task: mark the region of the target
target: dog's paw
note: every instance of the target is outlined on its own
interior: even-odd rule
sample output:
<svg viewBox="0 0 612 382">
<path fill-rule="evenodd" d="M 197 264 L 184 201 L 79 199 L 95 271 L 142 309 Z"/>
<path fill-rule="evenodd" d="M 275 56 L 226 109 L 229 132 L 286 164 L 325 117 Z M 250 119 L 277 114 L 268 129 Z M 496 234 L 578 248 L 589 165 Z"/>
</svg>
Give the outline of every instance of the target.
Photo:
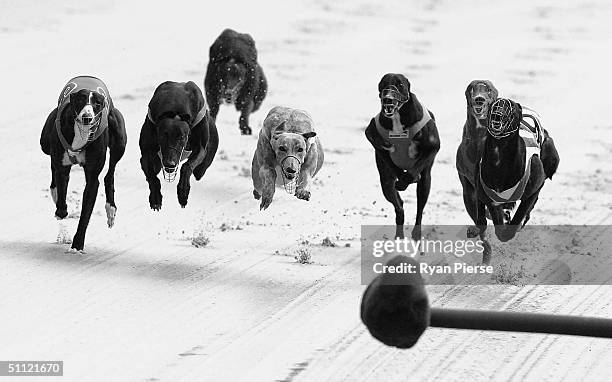
<svg viewBox="0 0 612 382">
<path fill-rule="evenodd" d="M 305 189 L 296 189 L 295 194 L 295 196 L 299 199 L 305 200 L 308 201 L 310 197 L 311 194 L 310 191 L 309 191 Z"/>
<path fill-rule="evenodd" d="M 74 248 L 69 248 L 71 249 L 68 249 L 64 252 L 67 254 L 84 255 L 85 253 L 86 252 L 82 249 L 79 250 Z"/>
<path fill-rule="evenodd" d="M 73 238 L 71 246 L 71 250 L 76 251 L 83 253 L 84 245 L 84 237 L 78 237 L 78 232 Z"/>
<path fill-rule="evenodd" d="M 481 231 L 479 227 L 477 226 L 471 226 L 467 228 L 467 232 L 466 233 L 468 238 L 474 238 L 480 235 Z"/>
<path fill-rule="evenodd" d="M 190 190 L 190 186 L 189 184 L 183 185 L 178 184 L 180 185 L 177 188 L 177 194 L 179 203 L 183 209 L 184 208 L 185 208 L 187 204 Z"/>
<path fill-rule="evenodd" d="M 55 214 L 56 219 L 60 220 L 65 218 L 68 216 L 68 212 L 67 209 L 56 209 Z"/>
<path fill-rule="evenodd" d="M 260 206 L 260 210 L 264 210 L 268 208 L 272 202 L 273 199 L 273 195 L 262 195 Z"/>
<path fill-rule="evenodd" d="M 107 223 L 109 228 L 112 228 L 114 225 L 116 214 L 117 209 L 116 206 L 112 206 L 108 203 L 105 204 L 105 209 L 107 217 Z"/>
<path fill-rule="evenodd" d="M 252 135 L 252 129 L 248 126 L 242 126 L 241 128 L 240 126 L 241 134 L 242 135 Z"/>
<path fill-rule="evenodd" d="M 421 226 L 419 225 L 414 227 L 412 231 L 411 236 L 414 241 L 419 241 L 422 239 L 422 235 Z"/>
<path fill-rule="evenodd" d="M 150 208 L 155 211 L 160 211 L 160 210 L 162 206 L 162 196 L 160 192 L 155 193 L 151 192 L 149 196 L 149 200 Z"/>
<path fill-rule="evenodd" d="M 260 195 L 258 191 L 254 189 L 253 191 L 253 195 L 256 200 L 259 200 L 261 197 L 261 193 Z"/>
<path fill-rule="evenodd" d="M 499 225 L 501 226 L 495 226 L 495 234 L 498 239 L 502 242 L 506 242 L 509 241 L 514 238 L 517 232 L 517 228 L 521 226 L 503 225 Z"/>
</svg>

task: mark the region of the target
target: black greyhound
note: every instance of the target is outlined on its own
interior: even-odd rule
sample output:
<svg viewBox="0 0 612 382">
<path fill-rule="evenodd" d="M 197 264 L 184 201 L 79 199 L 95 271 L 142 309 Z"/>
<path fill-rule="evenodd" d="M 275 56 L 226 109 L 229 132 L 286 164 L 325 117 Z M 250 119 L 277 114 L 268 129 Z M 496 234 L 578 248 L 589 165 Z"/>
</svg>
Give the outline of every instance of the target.
<svg viewBox="0 0 612 382">
<path fill-rule="evenodd" d="M 490 106 L 498 97 L 498 91 L 491 81 L 485 80 L 473 80 L 468 85 L 465 92 L 467 107 L 467 116 L 463 129 L 462 140 L 457 150 L 456 159 L 456 166 L 463 191 L 463 199 L 466 210 L 476 225 L 477 217 L 476 209 L 477 203 L 476 186 L 474 182 L 476 165 L 482 154 L 484 144 L 487 134 L 487 130 Z M 486 239 L 484 231 L 480 238 L 483 242 L 484 246 L 483 258 L 490 258 L 491 247 Z"/>
<path fill-rule="evenodd" d="M 190 178 L 193 173 L 196 180 L 200 180 L 214 159 L 218 146 L 218 136 L 215 124 L 208 111 L 202 92 L 196 84 L 190 81 L 185 83 L 166 81 L 157 87 L 149 104 L 149 108 L 140 133 L 139 143 L 141 154 L 140 164 L 148 183 L 150 192 L 149 199 L 150 207 L 158 212 L 161 208 L 162 202 L 161 185 L 157 175 L 162 171 L 165 180 L 171 182 L 175 180 L 181 162 L 186 159 L 185 163 L 180 167 L 180 177 L 177 189 L 178 201 L 182 208 L 186 206 L 190 189 Z"/>
<path fill-rule="evenodd" d="M 481 158 L 476 165 L 475 176 L 476 191 L 478 199 L 476 209 L 477 218 L 475 226 L 468 229 L 468 236 L 473 237 L 486 231 L 485 206 L 490 213 L 498 239 L 505 242 L 513 238 L 518 230 L 526 224 L 535 205 L 546 178 L 552 179 L 558 167 L 559 157 L 553 141 L 547 131 L 543 129 L 536 113 L 509 99 L 499 98 L 491 106 L 489 113 L 489 122 Z M 521 201 L 509 223 L 504 222 L 504 204 Z M 483 262 L 490 260 L 483 258 Z"/>
<path fill-rule="evenodd" d="M 440 141 L 433 113 L 420 103 L 417 98 L 410 90 L 410 83 L 404 75 L 389 73 L 384 75 L 378 85 L 378 91 L 381 102 L 381 112 L 372 119 L 365 131 L 365 135 L 375 149 L 375 158 L 383 194 L 388 201 L 393 204 L 396 216 L 396 237 L 404 238 L 404 213 L 403 202 L 398 191 L 403 191 L 412 183 L 417 183 L 417 209 L 415 225 L 412 231 L 412 239 L 421 240 L 421 224 L 423 211 L 429 195 L 431 183 L 431 169 L 440 146 Z"/>
<path fill-rule="evenodd" d="M 249 115 L 258 110 L 267 93 L 267 81 L 263 71 L 257 60 L 257 52 L 253 38 L 248 34 L 242 34 L 230 29 L 225 29 L 212 45 L 209 52 L 209 61 L 204 83 L 207 101 L 209 101 L 211 115 L 215 120 L 221 103 L 234 104 L 237 110 L 241 112 L 239 120 L 239 127 L 242 134 L 250 135 L 253 131 L 249 125 Z"/>
<path fill-rule="evenodd" d="M 111 151 L 108 171 L 104 179 L 106 202 L 107 221 L 109 228 L 113 226 L 117 210 L 114 198 L 114 173 L 117 162 L 121 159 L 125 151 L 127 138 L 123 116 L 114 106 L 106 85 L 98 78 L 86 76 L 72 78 L 61 92 L 57 107 L 53 109 L 47 118 L 41 133 L 40 144 L 43 152 L 51 157 L 51 180 L 50 191 L 56 207 L 55 217 L 62 220 L 68 215 L 66 197 L 71 167 L 74 163 L 84 167 L 86 184 L 83 195 L 83 201 L 77 231 L 72 241 L 71 249 L 83 251 L 86 231 L 96 199 L 99 185 L 98 178 L 105 164 L 107 147 Z"/>
</svg>

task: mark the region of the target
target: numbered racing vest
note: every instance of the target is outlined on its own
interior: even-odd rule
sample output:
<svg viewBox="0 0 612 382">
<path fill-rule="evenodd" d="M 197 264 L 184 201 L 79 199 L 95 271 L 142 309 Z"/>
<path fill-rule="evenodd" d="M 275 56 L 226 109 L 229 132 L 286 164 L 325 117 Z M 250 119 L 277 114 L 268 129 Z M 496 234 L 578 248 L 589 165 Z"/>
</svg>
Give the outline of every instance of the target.
<svg viewBox="0 0 612 382">
<path fill-rule="evenodd" d="M 409 169 L 413 167 L 418 156 L 418 148 L 416 143 L 413 139 L 416 134 L 432 119 L 427 108 L 413 95 L 414 101 L 422 107 L 423 113 L 423 117 L 412 126 L 406 127 L 401 123 L 399 114 L 397 113 L 391 118 L 393 125 L 392 129 L 388 130 L 383 127 L 380 122 L 380 113 L 374 117 L 376 127 L 379 134 L 383 139 L 386 144 L 394 147 L 394 151 L 389 153 L 394 164 L 400 168 L 405 169 Z"/>
</svg>

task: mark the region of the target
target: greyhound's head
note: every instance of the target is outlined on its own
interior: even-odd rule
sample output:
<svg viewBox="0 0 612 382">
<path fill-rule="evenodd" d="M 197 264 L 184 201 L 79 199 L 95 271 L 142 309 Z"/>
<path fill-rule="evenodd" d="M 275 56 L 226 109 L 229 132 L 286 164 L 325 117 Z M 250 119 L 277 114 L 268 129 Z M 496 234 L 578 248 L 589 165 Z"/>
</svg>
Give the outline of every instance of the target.
<svg viewBox="0 0 612 382">
<path fill-rule="evenodd" d="M 180 114 L 178 115 L 163 117 L 157 121 L 156 126 L 161 159 L 165 174 L 168 174 L 173 180 L 176 175 L 182 154 L 188 141 L 190 132 L 190 114 Z"/>
<path fill-rule="evenodd" d="M 105 96 L 95 91 L 84 89 L 70 94 L 70 103 L 75 115 L 75 121 L 82 139 L 89 141 L 93 139 L 100 125 L 102 117 L 102 112 L 106 104 L 106 100 Z"/>
<path fill-rule="evenodd" d="M 277 163 L 281 168 L 283 174 L 288 180 L 292 180 L 298 176 L 301 166 L 304 162 L 309 146 L 309 139 L 315 137 L 317 132 L 295 133 L 278 131 L 272 135 L 271 144 L 276 156 Z"/>
<path fill-rule="evenodd" d="M 498 92 L 492 82 L 487 80 L 473 80 L 467 87 L 465 93 L 467 104 L 467 112 L 478 120 L 483 120 L 487 118 L 490 106 L 498 98 Z"/>
<path fill-rule="evenodd" d="M 379 96 L 381 103 L 381 113 L 386 117 L 391 118 L 410 99 L 410 83 L 406 77 L 402 74 L 388 73 L 383 76 L 378 85 Z"/>
<path fill-rule="evenodd" d="M 221 85 L 221 96 L 223 101 L 230 104 L 235 102 L 246 80 L 248 73 L 247 67 L 233 58 L 223 64 L 221 68 L 221 76 L 219 80 Z"/>
<path fill-rule="evenodd" d="M 509 99 L 499 98 L 492 103 L 488 116 L 489 118 L 489 123 L 487 127 L 487 132 L 494 138 L 499 139 L 507 137 L 516 133 L 519 129 L 522 118 L 522 108 L 520 104 Z"/>
</svg>

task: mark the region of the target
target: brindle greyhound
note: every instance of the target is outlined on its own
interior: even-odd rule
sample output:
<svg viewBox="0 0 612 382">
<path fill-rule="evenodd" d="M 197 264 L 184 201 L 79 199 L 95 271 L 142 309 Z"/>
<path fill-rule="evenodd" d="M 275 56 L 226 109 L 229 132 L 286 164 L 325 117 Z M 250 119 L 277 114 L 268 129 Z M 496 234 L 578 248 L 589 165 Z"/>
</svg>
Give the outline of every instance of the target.
<svg viewBox="0 0 612 382">
<path fill-rule="evenodd" d="M 546 178 L 552 179 L 558 167 L 559 157 L 553 141 L 547 131 L 543 129 L 536 113 L 508 99 L 499 98 L 491 106 L 489 113 L 489 122 L 481 158 L 476 166 L 475 177 L 476 190 L 478 199 L 476 209 L 476 226 L 468 228 L 468 236 L 472 237 L 483 234 L 486 229 L 485 207 L 489 210 L 498 239 L 505 242 L 513 238 L 519 229 L 526 224 L 535 205 Z M 521 202 L 509 223 L 505 223 L 503 206 L 506 202 Z"/>
<path fill-rule="evenodd" d="M 403 202 L 398 191 L 403 191 L 412 183 L 417 183 L 417 211 L 415 225 L 412 231 L 412 239 L 421 240 L 421 224 L 423 211 L 429 195 L 431 183 L 431 169 L 440 146 L 440 142 L 434 116 L 417 98 L 410 90 L 410 83 L 404 75 L 389 73 L 384 75 L 378 85 L 379 96 L 381 101 L 381 112 L 372 119 L 365 131 L 365 135 L 375 149 L 375 157 L 383 195 L 394 206 L 396 217 L 396 237 L 404 238 L 404 213 Z"/>
</svg>

